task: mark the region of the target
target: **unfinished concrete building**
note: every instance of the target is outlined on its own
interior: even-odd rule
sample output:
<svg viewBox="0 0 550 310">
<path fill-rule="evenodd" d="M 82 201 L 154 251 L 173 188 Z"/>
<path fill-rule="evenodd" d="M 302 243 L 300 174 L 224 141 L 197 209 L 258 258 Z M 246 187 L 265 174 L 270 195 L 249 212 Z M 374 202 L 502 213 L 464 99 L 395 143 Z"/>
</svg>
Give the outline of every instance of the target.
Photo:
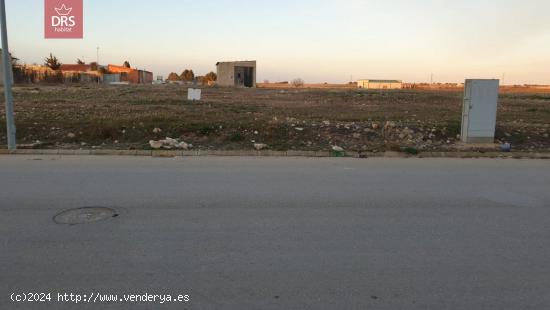
<svg viewBox="0 0 550 310">
<path fill-rule="evenodd" d="M 256 87 L 256 61 L 236 61 L 234 62 L 219 62 L 216 64 L 217 68 L 217 84 L 221 86 L 232 87 Z"/>
</svg>

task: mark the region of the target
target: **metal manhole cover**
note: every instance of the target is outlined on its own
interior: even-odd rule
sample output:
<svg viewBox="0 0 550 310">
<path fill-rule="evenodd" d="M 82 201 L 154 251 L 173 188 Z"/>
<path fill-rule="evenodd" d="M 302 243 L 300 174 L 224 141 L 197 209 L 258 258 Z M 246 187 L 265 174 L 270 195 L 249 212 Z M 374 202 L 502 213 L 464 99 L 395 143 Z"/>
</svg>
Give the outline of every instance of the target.
<svg viewBox="0 0 550 310">
<path fill-rule="evenodd" d="M 114 209 L 105 207 L 85 207 L 83 208 L 72 209 L 66 210 L 56 215 L 55 215 L 53 219 L 55 223 L 60 224 L 76 225 L 81 224 L 85 224 L 97 222 L 106 220 L 112 218 L 117 217 L 118 213 Z"/>
</svg>

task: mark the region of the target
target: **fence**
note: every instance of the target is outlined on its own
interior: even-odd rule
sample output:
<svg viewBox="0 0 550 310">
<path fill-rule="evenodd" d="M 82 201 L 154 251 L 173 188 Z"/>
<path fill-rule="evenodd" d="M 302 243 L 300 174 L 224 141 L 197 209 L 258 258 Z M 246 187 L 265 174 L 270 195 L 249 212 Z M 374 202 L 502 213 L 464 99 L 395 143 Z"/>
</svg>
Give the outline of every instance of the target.
<svg viewBox="0 0 550 310">
<path fill-rule="evenodd" d="M 53 70 L 47 67 L 39 66 L 28 66 L 25 65 L 21 66 L 14 66 L 13 70 L 14 84 L 55 83 L 97 83 L 99 79 L 97 72 L 79 72 L 67 71 Z"/>
</svg>

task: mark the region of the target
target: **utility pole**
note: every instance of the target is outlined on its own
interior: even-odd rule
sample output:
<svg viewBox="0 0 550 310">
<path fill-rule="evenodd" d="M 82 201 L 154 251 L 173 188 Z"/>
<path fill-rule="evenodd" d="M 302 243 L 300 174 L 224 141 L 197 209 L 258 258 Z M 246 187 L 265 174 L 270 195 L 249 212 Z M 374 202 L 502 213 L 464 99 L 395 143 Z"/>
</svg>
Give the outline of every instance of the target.
<svg viewBox="0 0 550 310">
<path fill-rule="evenodd" d="M 13 96 L 12 91 L 12 79 L 13 75 L 11 58 L 9 52 L 7 32 L 6 14 L 5 5 L 5 0 L 0 0 L 0 18 L 1 28 L 2 54 L 3 68 L 4 90 L 6 110 L 7 137 L 8 147 L 9 150 L 16 150 L 16 129 L 14 121 Z"/>
</svg>

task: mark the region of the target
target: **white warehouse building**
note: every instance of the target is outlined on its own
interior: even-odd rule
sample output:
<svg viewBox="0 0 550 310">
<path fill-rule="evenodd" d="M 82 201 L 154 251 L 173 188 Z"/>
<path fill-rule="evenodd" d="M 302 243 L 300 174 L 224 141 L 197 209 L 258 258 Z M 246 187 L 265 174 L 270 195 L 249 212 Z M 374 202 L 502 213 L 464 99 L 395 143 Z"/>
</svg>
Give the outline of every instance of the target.
<svg viewBox="0 0 550 310">
<path fill-rule="evenodd" d="M 400 80 L 379 80 L 366 79 L 362 80 L 358 80 L 357 83 L 358 88 L 367 89 L 402 89 L 403 87 L 403 82 Z"/>
</svg>

